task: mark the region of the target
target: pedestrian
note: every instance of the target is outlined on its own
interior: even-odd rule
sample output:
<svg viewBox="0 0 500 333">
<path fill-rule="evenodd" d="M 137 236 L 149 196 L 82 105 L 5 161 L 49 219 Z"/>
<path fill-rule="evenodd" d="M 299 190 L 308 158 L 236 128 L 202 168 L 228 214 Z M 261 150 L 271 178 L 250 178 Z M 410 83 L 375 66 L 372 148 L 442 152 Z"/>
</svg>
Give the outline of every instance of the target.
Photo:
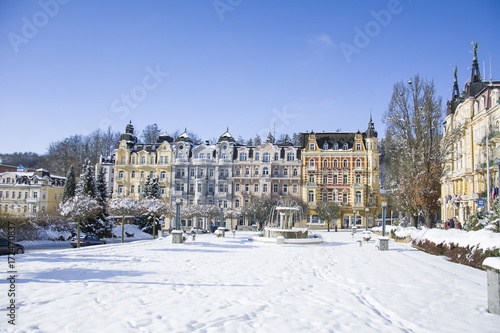
<svg viewBox="0 0 500 333">
<path fill-rule="evenodd" d="M 454 220 L 457 218 L 454 218 L 450 219 L 450 226 L 448 227 L 453 228 L 454 228 L 454 223 L 455 225 Z"/>
</svg>

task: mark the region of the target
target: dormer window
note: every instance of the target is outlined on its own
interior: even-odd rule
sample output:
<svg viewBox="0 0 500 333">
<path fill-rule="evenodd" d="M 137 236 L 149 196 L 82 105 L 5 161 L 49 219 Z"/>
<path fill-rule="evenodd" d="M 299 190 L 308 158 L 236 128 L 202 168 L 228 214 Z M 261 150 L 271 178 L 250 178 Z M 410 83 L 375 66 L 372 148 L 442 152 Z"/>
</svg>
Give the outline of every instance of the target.
<svg viewBox="0 0 500 333">
<path fill-rule="evenodd" d="M 328 150 L 329 148 L 329 146 L 327 142 L 326 141 L 323 145 L 323 150 Z"/>
<path fill-rule="evenodd" d="M 338 143 L 334 143 L 333 148 L 333 150 L 338 150 L 339 148 L 339 147 Z"/>
<path fill-rule="evenodd" d="M 309 146 L 309 150 L 315 150 L 315 144 L 314 143 L 310 143 Z"/>
<path fill-rule="evenodd" d="M 349 148 L 347 143 L 344 143 L 343 148 L 343 150 L 348 150 Z"/>
</svg>

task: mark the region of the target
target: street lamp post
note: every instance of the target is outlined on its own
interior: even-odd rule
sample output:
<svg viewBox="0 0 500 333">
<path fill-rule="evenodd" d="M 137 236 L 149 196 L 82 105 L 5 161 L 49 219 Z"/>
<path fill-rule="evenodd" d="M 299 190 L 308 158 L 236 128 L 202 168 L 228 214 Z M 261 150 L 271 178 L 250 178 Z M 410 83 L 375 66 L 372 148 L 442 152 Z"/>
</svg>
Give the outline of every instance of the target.
<svg viewBox="0 0 500 333">
<path fill-rule="evenodd" d="M 365 231 L 368 231 L 368 220 L 369 208 L 367 208 L 369 207 L 365 208 Z"/>
<path fill-rule="evenodd" d="M 220 222 L 219 226 L 220 228 L 224 228 L 223 213 L 223 207 L 221 207 L 220 210 Z"/>
<path fill-rule="evenodd" d="M 180 205 L 181 201 L 180 199 L 176 199 L 176 218 L 175 222 L 176 224 L 175 226 L 176 230 L 180 230 Z"/>
<path fill-rule="evenodd" d="M 383 201 L 382 204 L 382 236 L 385 237 L 386 218 L 386 214 L 387 202 Z"/>
</svg>

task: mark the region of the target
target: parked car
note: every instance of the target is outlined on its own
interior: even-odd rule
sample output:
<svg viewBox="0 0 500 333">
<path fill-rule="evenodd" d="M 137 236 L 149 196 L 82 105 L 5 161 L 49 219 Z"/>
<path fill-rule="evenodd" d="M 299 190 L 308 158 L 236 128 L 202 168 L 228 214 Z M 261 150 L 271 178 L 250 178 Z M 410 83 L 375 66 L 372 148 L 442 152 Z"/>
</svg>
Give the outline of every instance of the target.
<svg viewBox="0 0 500 333">
<path fill-rule="evenodd" d="M 106 241 L 101 239 L 95 235 L 84 235 L 86 236 L 81 235 L 80 238 L 80 246 L 86 246 L 97 245 L 106 244 Z M 73 237 L 70 242 L 72 247 L 76 248 L 77 246 L 77 237 Z"/>
<path fill-rule="evenodd" d="M 21 254 L 25 253 L 25 249 L 23 245 L 9 241 L 7 238 L 0 238 L 0 255 L 17 254 Z"/>
<path fill-rule="evenodd" d="M 194 233 L 198 234 L 202 233 L 206 233 L 209 232 L 205 229 L 198 227 L 192 227 L 190 231 L 190 233 Z"/>
</svg>

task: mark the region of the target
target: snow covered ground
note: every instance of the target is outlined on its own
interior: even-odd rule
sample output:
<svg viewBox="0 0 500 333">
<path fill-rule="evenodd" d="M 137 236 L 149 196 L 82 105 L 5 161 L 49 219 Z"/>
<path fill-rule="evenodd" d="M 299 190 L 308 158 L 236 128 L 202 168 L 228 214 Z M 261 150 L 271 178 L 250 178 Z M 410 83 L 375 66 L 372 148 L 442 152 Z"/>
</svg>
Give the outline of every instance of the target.
<svg viewBox="0 0 500 333">
<path fill-rule="evenodd" d="M 0 331 L 15 332 L 304 332 L 499 332 L 500 316 L 487 313 L 486 272 L 449 262 L 445 258 L 430 255 L 414 249 L 408 244 L 390 242 L 390 251 L 378 251 L 375 247 L 375 234 L 369 243 L 359 243 L 361 232 L 352 237 L 350 232 L 321 232 L 325 244 L 308 246 L 268 244 L 248 241 L 251 232 L 236 231 L 236 238 L 229 231 L 224 238 L 217 238 L 212 234 L 203 234 L 183 244 L 173 244 L 170 237 L 154 240 L 141 240 L 123 244 L 117 243 L 78 249 L 49 250 L 16 256 L 15 305 L 15 326 L 8 323 L 7 309 L 9 280 L 1 278 Z M 7 257 L 0 257 L 3 275 L 8 278 Z"/>
</svg>

